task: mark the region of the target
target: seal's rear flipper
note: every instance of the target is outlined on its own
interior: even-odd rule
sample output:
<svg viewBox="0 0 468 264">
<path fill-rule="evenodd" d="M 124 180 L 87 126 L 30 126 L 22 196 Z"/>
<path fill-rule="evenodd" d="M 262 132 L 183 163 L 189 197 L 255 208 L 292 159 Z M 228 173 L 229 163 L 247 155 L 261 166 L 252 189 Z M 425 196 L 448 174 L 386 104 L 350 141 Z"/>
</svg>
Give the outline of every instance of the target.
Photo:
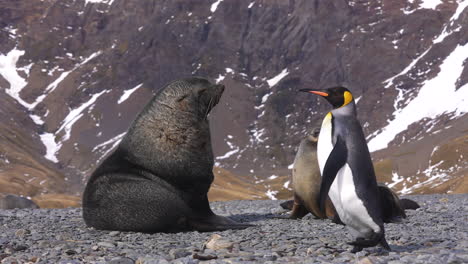
<svg viewBox="0 0 468 264">
<path fill-rule="evenodd" d="M 197 218 L 192 218 L 189 222 L 189 226 L 194 230 L 202 232 L 220 231 L 234 229 L 243 229 L 255 226 L 250 224 L 239 223 L 226 217 L 215 215 L 210 216 Z"/>
<path fill-rule="evenodd" d="M 420 205 L 416 202 L 412 200 L 404 198 L 402 199 L 400 199 L 400 204 L 402 208 L 406 210 L 409 209 L 414 210 L 420 208 Z"/>
</svg>

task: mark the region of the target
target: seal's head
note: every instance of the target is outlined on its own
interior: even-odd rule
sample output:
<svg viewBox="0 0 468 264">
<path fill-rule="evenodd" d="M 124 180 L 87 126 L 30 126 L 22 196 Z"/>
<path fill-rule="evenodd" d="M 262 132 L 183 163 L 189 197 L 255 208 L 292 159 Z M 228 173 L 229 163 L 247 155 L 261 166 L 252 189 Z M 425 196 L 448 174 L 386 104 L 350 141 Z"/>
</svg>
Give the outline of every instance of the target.
<svg viewBox="0 0 468 264">
<path fill-rule="evenodd" d="M 223 84 L 213 84 L 203 78 L 194 77 L 176 81 L 170 84 L 164 89 L 161 92 L 157 97 L 158 103 L 169 108 L 191 113 L 201 117 L 205 119 L 213 107 L 218 103 L 225 88 Z"/>
<path fill-rule="evenodd" d="M 311 133 L 307 135 L 307 139 L 311 142 L 313 143 L 317 143 L 318 142 L 318 138 L 320 133 L 320 128 L 314 128 L 314 129 Z"/>
</svg>

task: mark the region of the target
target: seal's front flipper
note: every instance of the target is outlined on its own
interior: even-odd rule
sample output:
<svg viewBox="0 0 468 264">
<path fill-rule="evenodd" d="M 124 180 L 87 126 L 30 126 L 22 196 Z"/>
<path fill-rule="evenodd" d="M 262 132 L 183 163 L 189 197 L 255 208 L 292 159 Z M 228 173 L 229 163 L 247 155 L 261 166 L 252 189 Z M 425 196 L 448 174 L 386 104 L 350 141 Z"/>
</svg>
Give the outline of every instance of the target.
<svg viewBox="0 0 468 264">
<path fill-rule="evenodd" d="M 300 198 L 295 194 L 294 195 L 294 199 L 292 211 L 290 216 L 288 217 L 291 219 L 300 219 L 302 218 L 309 213 L 309 212 L 305 206 L 302 202 Z"/>
<path fill-rule="evenodd" d="M 215 215 L 205 217 L 193 218 L 189 220 L 189 226 L 194 230 L 202 232 L 220 231 L 234 229 L 243 229 L 254 226 L 250 224 L 239 223 L 226 217 Z"/>
<path fill-rule="evenodd" d="M 294 201 L 292 200 L 288 200 L 284 202 L 279 205 L 284 209 L 288 210 L 292 210 L 294 205 Z"/>
</svg>

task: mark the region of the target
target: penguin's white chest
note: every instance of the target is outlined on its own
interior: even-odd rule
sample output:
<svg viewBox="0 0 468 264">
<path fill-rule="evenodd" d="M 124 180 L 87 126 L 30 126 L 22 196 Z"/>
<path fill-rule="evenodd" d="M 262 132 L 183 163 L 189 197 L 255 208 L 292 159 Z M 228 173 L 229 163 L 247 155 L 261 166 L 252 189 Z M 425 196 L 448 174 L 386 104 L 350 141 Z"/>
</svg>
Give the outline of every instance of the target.
<svg viewBox="0 0 468 264">
<path fill-rule="evenodd" d="M 342 222 L 355 232 L 355 236 L 364 237 L 371 231 L 378 232 L 380 230 L 379 226 L 374 223 L 363 203 L 357 195 L 352 171 L 347 162 L 338 172 L 328 194 Z M 318 159 L 321 175 L 323 175 L 323 171 L 326 163 L 333 149 L 334 145 L 332 139 L 332 114 L 329 112 L 323 120 L 318 142 L 317 149 Z"/>
</svg>

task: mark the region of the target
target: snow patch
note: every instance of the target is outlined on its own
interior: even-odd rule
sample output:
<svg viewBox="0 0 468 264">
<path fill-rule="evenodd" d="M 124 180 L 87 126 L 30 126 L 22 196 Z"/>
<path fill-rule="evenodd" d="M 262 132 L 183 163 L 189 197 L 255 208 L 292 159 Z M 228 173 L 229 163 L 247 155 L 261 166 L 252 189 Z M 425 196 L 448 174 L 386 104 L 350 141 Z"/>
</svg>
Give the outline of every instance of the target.
<svg viewBox="0 0 468 264">
<path fill-rule="evenodd" d="M 394 119 L 390 121 L 388 125 L 384 127 L 378 135 L 372 139 L 368 144 L 370 152 L 386 148 L 396 135 L 406 130 L 408 126 L 427 117 L 432 119 L 447 113 L 454 113 L 454 118 L 462 115 L 468 111 L 468 83 L 456 90 L 456 82 L 461 75 L 463 70 L 463 63 L 468 57 L 468 43 L 463 46 L 458 45 L 452 52 L 443 62 L 440 67 L 440 71 L 438 75 L 432 79 L 425 81 L 417 96 L 401 109 L 397 109 L 394 114 Z"/>
<path fill-rule="evenodd" d="M 7 55 L 0 54 L 0 73 L 6 81 L 10 84 L 10 88 L 6 89 L 5 88 L 5 92 L 26 108 L 29 108 L 31 104 L 26 102 L 20 97 L 20 93 L 27 84 L 24 78 L 23 78 L 18 74 L 18 70 L 16 66 L 18 59 L 25 54 L 25 51 L 19 50 L 16 47 L 6 54 Z"/>
<path fill-rule="evenodd" d="M 268 86 L 269 84 L 270 88 L 277 84 L 280 80 L 287 76 L 289 73 L 287 68 L 286 67 L 283 71 L 276 76 L 268 80 L 267 79 Z"/>
<path fill-rule="evenodd" d="M 128 99 L 132 93 L 133 93 L 144 84 L 142 83 L 138 85 L 133 88 L 129 89 L 130 90 L 125 90 L 121 97 L 120 98 L 117 103 L 120 104 Z"/>
<path fill-rule="evenodd" d="M 56 142 L 55 139 L 55 135 L 51 133 L 45 133 L 40 135 L 40 138 L 46 148 L 46 151 L 45 158 L 55 163 L 58 163 L 58 160 L 56 154 L 59 151 L 60 147 Z"/>
<path fill-rule="evenodd" d="M 210 10 L 213 14 L 217 9 L 218 5 L 222 2 L 224 1 L 222 0 L 217 0 L 216 2 L 211 5 Z"/>
<path fill-rule="evenodd" d="M 233 155 L 239 152 L 240 149 L 237 147 L 236 149 L 229 151 L 222 156 L 217 157 L 217 158 L 215 159 L 220 160 L 228 158 Z"/>
<path fill-rule="evenodd" d="M 76 108 L 70 111 L 69 113 L 63 121 L 61 127 L 57 130 L 56 134 L 57 134 L 63 130 L 65 131 L 65 135 L 61 138 L 60 147 L 62 143 L 70 138 L 72 128 L 75 123 L 83 116 L 83 112 L 86 108 L 95 103 L 95 102 L 102 94 L 110 92 L 106 90 L 105 90 L 101 92 L 93 95 L 87 102 Z"/>
<path fill-rule="evenodd" d="M 269 190 L 265 193 L 267 197 L 271 200 L 276 200 L 278 199 L 274 196 L 279 192 L 277 191 L 275 191 L 268 189 Z"/>
<path fill-rule="evenodd" d="M 388 187 L 391 188 L 393 187 L 404 180 L 405 179 L 401 176 L 399 176 L 396 172 L 392 172 L 392 183 L 388 184 Z"/>
<path fill-rule="evenodd" d="M 89 3 L 102 3 L 106 4 L 110 6 L 115 1 L 113 0 L 85 0 L 85 6 Z"/>
<path fill-rule="evenodd" d="M 442 3 L 442 1 L 438 0 L 422 0 L 419 6 L 420 8 L 427 9 L 431 9 L 435 10 L 438 5 Z"/>
</svg>

